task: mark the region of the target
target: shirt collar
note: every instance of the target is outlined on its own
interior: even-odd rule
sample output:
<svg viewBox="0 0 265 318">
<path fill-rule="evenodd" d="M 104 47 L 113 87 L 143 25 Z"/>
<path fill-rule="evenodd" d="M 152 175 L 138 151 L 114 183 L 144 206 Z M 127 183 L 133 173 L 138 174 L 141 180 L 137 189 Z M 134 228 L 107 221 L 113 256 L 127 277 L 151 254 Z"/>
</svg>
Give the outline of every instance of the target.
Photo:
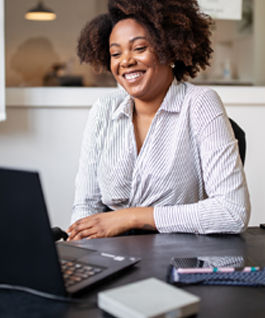
<svg viewBox="0 0 265 318">
<path fill-rule="evenodd" d="M 173 80 L 173 81 L 167 92 L 165 97 L 159 109 L 159 111 L 163 110 L 169 112 L 180 112 L 183 101 L 185 94 L 185 83 L 178 83 L 177 80 Z"/>
<path fill-rule="evenodd" d="M 131 118 L 133 113 L 134 102 L 132 97 L 124 90 L 122 90 L 126 93 L 123 95 L 123 99 L 121 103 L 117 105 L 117 106 L 113 113 L 112 118 L 113 119 L 117 119 L 124 115 Z"/>
<path fill-rule="evenodd" d="M 165 110 L 163 111 L 172 112 L 179 112 L 185 95 L 185 84 L 183 83 L 178 83 L 177 80 L 173 80 L 172 84 L 171 84 L 161 105 L 158 111 Z M 134 104 L 133 98 L 122 88 L 120 88 L 121 90 L 124 94 L 124 98 L 123 100 L 117 107 L 114 111 L 112 117 L 112 119 L 116 119 L 120 117 L 122 115 L 124 115 L 128 117 L 132 117 Z"/>
</svg>

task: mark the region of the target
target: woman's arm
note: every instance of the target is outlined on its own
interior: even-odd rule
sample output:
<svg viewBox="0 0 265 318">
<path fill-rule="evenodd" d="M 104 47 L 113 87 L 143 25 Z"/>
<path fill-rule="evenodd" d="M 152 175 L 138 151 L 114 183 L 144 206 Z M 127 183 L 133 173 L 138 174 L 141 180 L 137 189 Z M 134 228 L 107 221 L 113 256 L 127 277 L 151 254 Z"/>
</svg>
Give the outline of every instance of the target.
<svg viewBox="0 0 265 318">
<path fill-rule="evenodd" d="M 75 193 L 72 216 L 71 220 L 71 224 L 80 219 L 98 212 L 103 212 L 105 208 L 101 201 L 101 195 L 98 184 L 97 177 L 97 170 L 99 154 L 98 136 L 103 129 L 104 124 L 103 121 L 104 117 L 101 113 L 102 106 L 99 99 L 93 106 L 89 112 L 89 114 L 83 136 L 78 169 L 77 175 L 75 181 Z"/>
<path fill-rule="evenodd" d="M 154 230 L 156 229 L 154 220 L 153 211 L 153 207 L 137 207 L 135 208 L 128 208 L 106 213 L 98 213 L 79 220 L 70 226 L 68 230 L 69 236 L 69 240 L 78 240 L 84 238 L 94 238 L 109 237 L 118 235 L 131 229 L 137 229 Z"/>
<path fill-rule="evenodd" d="M 196 134 L 196 138 L 199 149 L 204 187 L 208 198 L 195 203 L 164 207 L 155 207 L 154 212 L 154 218 L 157 229 L 161 232 L 183 232 L 207 234 L 210 233 L 238 233 L 243 231 L 247 226 L 250 214 L 250 205 L 248 191 L 244 172 L 241 160 L 239 155 L 237 142 L 234 137 L 232 129 L 220 99 L 216 93 L 212 90 L 208 90 L 197 99 L 195 107 L 192 108 L 192 128 Z"/>
</svg>

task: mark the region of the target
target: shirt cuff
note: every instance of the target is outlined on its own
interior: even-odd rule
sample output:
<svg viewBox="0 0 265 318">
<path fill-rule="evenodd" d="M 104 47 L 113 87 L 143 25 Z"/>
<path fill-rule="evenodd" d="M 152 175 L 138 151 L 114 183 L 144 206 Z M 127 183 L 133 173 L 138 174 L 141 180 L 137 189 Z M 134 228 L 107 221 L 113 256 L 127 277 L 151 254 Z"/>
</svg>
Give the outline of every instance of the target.
<svg viewBox="0 0 265 318">
<path fill-rule="evenodd" d="M 75 223 L 76 221 L 83 218 L 93 214 L 94 213 L 88 213 L 90 212 L 86 209 L 83 209 L 79 208 L 80 209 L 73 209 L 73 210 L 70 223 L 71 224 Z"/>
</svg>

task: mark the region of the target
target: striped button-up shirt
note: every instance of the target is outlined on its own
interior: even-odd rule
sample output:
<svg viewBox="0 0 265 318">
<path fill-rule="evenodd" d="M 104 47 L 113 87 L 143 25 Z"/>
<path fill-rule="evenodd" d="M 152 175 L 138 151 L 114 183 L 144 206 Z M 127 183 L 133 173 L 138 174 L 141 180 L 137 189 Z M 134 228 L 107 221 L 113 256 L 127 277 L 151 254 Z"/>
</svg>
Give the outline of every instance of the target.
<svg viewBox="0 0 265 318">
<path fill-rule="evenodd" d="M 238 150 L 238 144 L 235 138 L 223 105 L 216 92 L 208 88 L 198 87 L 188 83 L 178 83 L 173 81 L 151 124 L 139 154 L 137 152 L 133 122 L 133 98 L 122 90 L 108 97 L 100 98 L 93 106 L 90 112 L 83 138 L 79 167 L 76 179 L 76 187 L 72 218 L 71 222 L 95 213 L 106 211 L 106 207 L 114 210 L 131 207 L 154 207 L 154 221 L 159 232 L 215 233 L 220 232 L 237 233 L 245 229 L 249 219 L 250 209 L 249 197 L 244 173 Z"/>
</svg>

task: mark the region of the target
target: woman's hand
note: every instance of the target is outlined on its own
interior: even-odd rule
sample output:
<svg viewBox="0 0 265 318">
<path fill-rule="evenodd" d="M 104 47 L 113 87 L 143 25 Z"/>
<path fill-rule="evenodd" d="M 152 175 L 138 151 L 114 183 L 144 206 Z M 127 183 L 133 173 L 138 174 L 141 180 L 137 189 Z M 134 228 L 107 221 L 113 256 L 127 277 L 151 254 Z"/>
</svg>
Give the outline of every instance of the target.
<svg viewBox="0 0 265 318">
<path fill-rule="evenodd" d="M 110 237 L 118 235 L 124 232 L 134 228 L 138 228 L 147 229 L 147 225 L 149 229 L 156 229 L 153 216 L 153 207 L 140 208 L 136 208 L 131 208 L 119 210 L 111 212 L 98 213 L 81 219 L 77 221 L 70 226 L 67 231 L 69 235 L 68 240 L 79 240 L 85 238 L 95 238 Z"/>
<path fill-rule="evenodd" d="M 98 213 L 81 219 L 72 224 L 67 231 L 69 234 L 68 240 L 79 240 L 85 238 L 98 238 L 115 236 L 130 229 L 131 228 L 130 223 L 130 215 L 128 215 L 128 209 L 104 213 Z"/>
</svg>

